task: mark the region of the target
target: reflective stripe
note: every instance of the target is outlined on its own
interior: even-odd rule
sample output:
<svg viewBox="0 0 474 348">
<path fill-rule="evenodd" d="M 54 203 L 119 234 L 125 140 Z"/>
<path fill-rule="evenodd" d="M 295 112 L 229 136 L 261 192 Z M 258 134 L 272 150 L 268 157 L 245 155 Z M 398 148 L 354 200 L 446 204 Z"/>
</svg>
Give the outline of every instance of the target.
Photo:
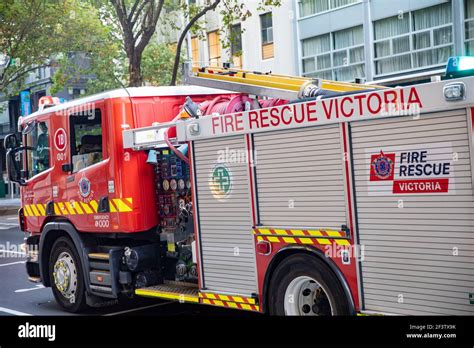
<svg viewBox="0 0 474 348">
<path fill-rule="evenodd" d="M 93 200 L 89 203 L 95 213 L 99 212 L 98 211 L 98 205 L 97 201 Z"/>
<path fill-rule="evenodd" d="M 65 206 L 66 204 L 67 209 L 69 212 L 69 214 L 73 215 L 77 214 L 76 213 L 73 206 L 70 202 L 65 202 Z"/>
<path fill-rule="evenodd" d="M 32 211 L 35 216 L 40 216 L 40 215 L 35 205 L 33 204 L 31 205 L 30 206 L 30 207 Z"/>
<path fill-rule="evenodd" d="M 55 215 L 61 215 L 61 213 L 59 207 L 57 203 L 54 203 L 54 209 Z"/>
<path fill-rule="evenodd" d="M 63 215 L 78 215 L 98 213 L 98 200 L 93 200 L 88 203 L 77 201 L 67 202 L 54 202 L 53 206 L 54 208 L 54 214 L 58 216 Z M 115 198 L 109 200 L 110 213 L 125 213 L 133 211 L 133 202 L 132 198 Z M 46 204 L 40 203 L 35 204 L 25 204 L 23 207 L 25 217 L 40 216 L 46 216 Z"/>
<path fill-rule="evenodd" d="M 86 214 L 92 214 L 93 212 L 87 203 L 82 202 L 80 203 Z"/>
<path fill-rule="evenodd" d="M 118 211 L 121 212 L 130 212 L 133 210 L 121 199 L 113 199 L 113 201 L 116 206 Z"/>
<path fill-rule="evenodd" d="M 74 202 L 74 207 L 76 211 L 80 214 L 84 214 L 84 212 L 81 207 L 81 204 L 78 202 Z"/>
<path fill-rule="evenodd" d="M 109 200 L 109 208 L 111 213 L 113 213 L 117 212 L 117 211 L 114 204 L 113 204 L 112 200 Z"/>
<path fill-rule="evenodd" d="M 46 215 L 45 208 L 44 209 L 43 204 L 38 204 L 36 205 L 38 209 L 41 216 L 45 216 Z"/>
</svg>

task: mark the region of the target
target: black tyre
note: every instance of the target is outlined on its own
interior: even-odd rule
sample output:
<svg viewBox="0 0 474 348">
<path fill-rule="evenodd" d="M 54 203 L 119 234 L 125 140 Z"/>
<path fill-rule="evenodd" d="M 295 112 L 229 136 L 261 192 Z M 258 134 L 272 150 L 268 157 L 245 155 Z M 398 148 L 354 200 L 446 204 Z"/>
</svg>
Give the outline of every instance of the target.
<svg viewBox="0 0 474 348">
<path fill-rule="evenodd" d="M 87 308 L 86 302 L 85 287 L 82 265 L 79 256 L 73 243 L 69 238 L 61 237 L 53 245 L 50 256 L 49 265 L 49 274 L 52 290 L 57 303 L 65 310 L 69 312 L 76 313 L 83 311 Z"/>
<path fill-rule="evenodd" d="M 322 261 L 316 257 L 305 254 L 295 254 L 284 259 L 276 268 L 271 278 L 268 296 L 268 306 L 270 315 L 347 315 L 351 314 L 350 304 L 342 286 L 333 271 Z"/>
</svg>

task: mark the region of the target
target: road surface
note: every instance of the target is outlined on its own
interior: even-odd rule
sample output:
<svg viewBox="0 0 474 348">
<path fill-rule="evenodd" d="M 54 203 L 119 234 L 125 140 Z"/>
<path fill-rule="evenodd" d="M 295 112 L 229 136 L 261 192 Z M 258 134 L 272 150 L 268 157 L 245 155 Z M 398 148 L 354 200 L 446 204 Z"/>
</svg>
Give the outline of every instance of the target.
<svg viewBox="0 0 474 348">
<path fill-rule="evenodd" d="M 0 316 L 17 315 L 75 315 L 63 311 L 56 303 L 50 288 L 45 288 L 41 285 L 29 282 L 26 275 L 24 254 L 20 251 L 20 246 L 23 242 L 24 235 L 19 230 L 17 216 L 0 216 Z M 131 301 L 104 308 L 93 308 L 81 315 L 150 315 L 171 316 L 183 314 L 190 315 L 209 315 L 216 316 L 220 315 L 247 316 L 259 316 L 259 314 L 208 306 L 196 305 L 142 298 L 138 298 Z"/>
</svg>

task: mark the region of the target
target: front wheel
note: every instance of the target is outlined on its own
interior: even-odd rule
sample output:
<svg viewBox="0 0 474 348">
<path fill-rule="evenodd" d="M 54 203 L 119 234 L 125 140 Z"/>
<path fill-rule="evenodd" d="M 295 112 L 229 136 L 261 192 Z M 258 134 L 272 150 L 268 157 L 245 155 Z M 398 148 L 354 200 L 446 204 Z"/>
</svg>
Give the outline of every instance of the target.
<svg viewBox="0 0 474 348">
<path fill-rule="evenodd" d="M 339 315 L 348 315 L 351 313 L 349 303 L 342 286 L 336 276 L 328 266 L 322 261 L 315 257 L 304 254 L 297 254 L 288 257 L 281 262 L 274 271 L 270 283 L 268 303 L 270 315 L 326 316 Z"/>
<path fill-rule="evenodd" d="M 61 237 L 53 245 L 50 257 L 49 268 L 49 274 L 52 290 L 57 303 L 65 310 L 69 312 L 76 313 L 83 311 L 87 307 L 86 303 L 85 286 L 82 268 L 78 254 L 73 243 L 69 238 Z"/>
</svg>

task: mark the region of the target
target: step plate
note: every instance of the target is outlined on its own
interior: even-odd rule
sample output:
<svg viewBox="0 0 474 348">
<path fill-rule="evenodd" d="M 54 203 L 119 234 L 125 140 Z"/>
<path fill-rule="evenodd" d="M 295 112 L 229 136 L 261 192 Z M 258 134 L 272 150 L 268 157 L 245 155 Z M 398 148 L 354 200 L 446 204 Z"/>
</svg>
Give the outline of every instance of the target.
<svg viewBox="0 0 474 348">
<path fill-rule="evenodd" d="M 178 285 L 171 286 L 166 284 L 162 284 L 134 290 L 135 294 L 140 296 L 160 298 L 164 299 L 177 300 L 181 302 L 199 303 L 199 290 L 186 285 L 182 286 L 176 286 Z"/>
</svg>

